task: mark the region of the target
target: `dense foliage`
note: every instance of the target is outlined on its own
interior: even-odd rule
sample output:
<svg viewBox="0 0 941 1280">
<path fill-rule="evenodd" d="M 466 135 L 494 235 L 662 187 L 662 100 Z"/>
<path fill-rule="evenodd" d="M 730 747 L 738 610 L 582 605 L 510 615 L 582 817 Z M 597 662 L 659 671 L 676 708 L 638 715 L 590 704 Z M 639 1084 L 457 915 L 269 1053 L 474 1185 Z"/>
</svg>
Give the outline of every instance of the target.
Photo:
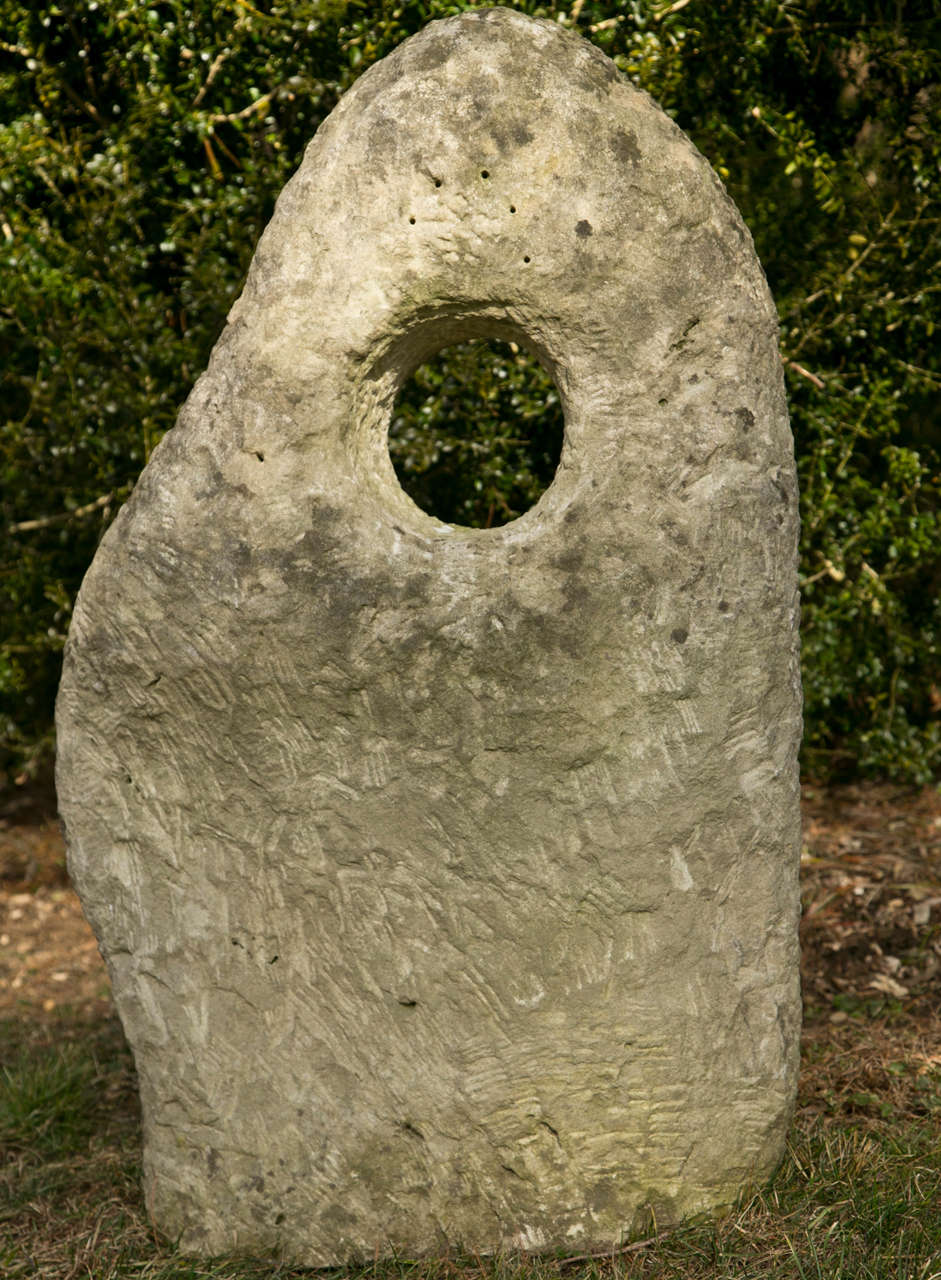
<svg viewBox="0 0 941 1280">
<path fill-rule="evenodd" d="M 542 364 L 514 343 L 479 339 L 448 347 L 420 367 L 401 390 L 389 427 L 389 451 L 401 484 L 419 506 L 446 521 L 475 527 L 494 527 L 508 522 L 528 510 L 553 480 L 561 453 L 565 421 L 557 391 Z"/>
<path fill-rule="evenodd" d="M 3 349 L 0 467 L 0 769 L 29 767 L 51 743 L 52 705 L 72 600 L 101 535 L 205 362 L 275 199 L 321 119 L 360 72 L 429 20 L 469 6 L 437 0 L 140 0 L 0 1 L 0 340 Z M 941 767 L 941 573 L 939 569 L 941 318 L 938 258 L 941 169 L 941 13 L 935 0 L 723 0 L 569 0 L 514 6 L 581 30 L 672 114 L 716 167 L 751 228 L 778 306 L 802 489 L 806 766 L 814 772 L 868 772 L 924 782 Z M 482 363 L 465 351 L 422 374 L 398 405 L 393 451 L 400 475 L 420 502 L 445 504 L 465 523 L 498 523 L 527 505 L 544 485 L 553 446 L 551 387 L 532 379 L 518 352 Z M 483 402 L 487 412 L 467 431 L 467 408 Z"/>
</svg>

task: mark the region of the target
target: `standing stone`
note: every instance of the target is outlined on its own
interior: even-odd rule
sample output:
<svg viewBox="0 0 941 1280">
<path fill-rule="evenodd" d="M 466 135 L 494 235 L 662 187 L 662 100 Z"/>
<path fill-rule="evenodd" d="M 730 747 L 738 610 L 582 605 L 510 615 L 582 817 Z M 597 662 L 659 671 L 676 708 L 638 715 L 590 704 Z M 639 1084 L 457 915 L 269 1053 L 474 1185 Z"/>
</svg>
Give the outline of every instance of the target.
<svg viewBox="0 0 941 1280">
<path fill-rule="evenodd" d="M 280 199 L 210 363 L 102 544 L 75 608 L 58 706 L 60 795 L 74 880 L 99 938 L 141 1079 L 147 1200 L 156 1225 L 190 1251 L 267 1250 L 315 1267 L 391 1251 L 592 1249 L 727 1203 L 780 1159 L 797 1073 L 798 682 L 795 476 L 771 300 L 747 231 L 709 166 L 673 123 L 588 43 L 547 23 L 495 8 L 434 23 L 361 77 L 321 128 Z M 565 443 L 555 480 L 534 508 L 507 526 L 483 531 L 449 526 L 419 510 L 398 486 L 386 444 L 394 395 L 413 369 L 441 347 L 478 335 L 516 341 L 537 355 L 555 378 L 565 410 Z"/>
</svg>

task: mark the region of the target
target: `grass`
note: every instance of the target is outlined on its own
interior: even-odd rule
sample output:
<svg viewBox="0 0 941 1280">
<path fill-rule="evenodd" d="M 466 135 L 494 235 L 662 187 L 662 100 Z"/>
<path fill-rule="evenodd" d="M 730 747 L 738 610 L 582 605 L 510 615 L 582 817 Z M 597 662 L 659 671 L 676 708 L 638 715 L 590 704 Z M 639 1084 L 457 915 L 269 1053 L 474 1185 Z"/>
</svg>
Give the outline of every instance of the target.
<svg viewBox="0 0 941 1280">
<path fill-rule="evenodd" d="M 400 1259 L 320 1274 L 327 1280 L 529 1280 L 695 1280 L 707 1277 L 767 1280 L 941 1280 L 941 1125 L 934 1109 L 899 1105 L 898 1083 L 908 1066 L 888 1059 L 882 1101 L 877 1080 L 872 1104 L 852 1112 L 806 1107 L 799 1112 L 786 1158 L 770 1186 L 745 1200 L 720 1222 L 692 1223 L 614 1256 L 571 1260 L 512 1256 L 485 1258 L 456 1256 L 420 1262 Z M 266 1261 L 188 1259 L 154 1235 L 144 1212 L 140 1188 L 140 1137 L 133 1067 L 116 1022 L 78 1028 L 64 1022 L 59 1039 L 30 1042 L 22 1024 L 0 1027 L 0 1041 L 15 1048 L 0 1076 L 0 1274 L 7 1280 L 211 1280 L 258 1280 L 315 1274 Z M 819 1061 L 811 1068 L 818 1098 L 827 1092 Z"/>
<path fill-rule="evenodd" d="M 34 1152 L 47 1162 L 73 1155 L 93 1134 L 96 1107 L 94 1093 L 95 1063 L 75 1045 L 66 1045 L 61 1052 L 45 1055 L 37 1059 L 24 1056 L 12 1066 L 0 1069 L 0 1130 L 4 1150 L 10 1153 Z"/>
</svg>

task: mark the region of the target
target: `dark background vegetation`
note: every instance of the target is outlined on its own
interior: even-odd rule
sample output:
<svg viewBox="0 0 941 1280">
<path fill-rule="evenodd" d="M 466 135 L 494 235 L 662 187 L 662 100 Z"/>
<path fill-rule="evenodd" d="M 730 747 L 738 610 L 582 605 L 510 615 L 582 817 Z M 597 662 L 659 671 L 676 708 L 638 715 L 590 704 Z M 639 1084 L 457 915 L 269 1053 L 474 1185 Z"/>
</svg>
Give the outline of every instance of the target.
<svg viewBox="0 0 941 1280">
<path fill-rule="evenodd" d="M 53 702 L 72 602 L 95 547 L 207 359 L 277 196 L 319 123 L 360 73 L 428 21 L 473 6 L 436 0 L 124 0 L 36 3 L 0 2 L 0 783 L 34 772 L 51 753 Z M 941 773 L 941 573 L 939 555 L 941 328 L 941 200 L 941 7 L 933 0 L 645 0 L 535 4 L 512 6 L 580 30 L 677 120 L 716 168 L 751 229 L 777 303 L 802 492 L 803 655 L 806 704 L 805 770 L 817 776 L 881 775 L 923 784 Z M 428 368 L 400 399 L 392 450 L 401 479 L 419 502 L 465 524 L 502 523 L 530 505 L 552 472 L 553 389 L 511 349 L 487 357 L 465 349 Z"/>
</svg>

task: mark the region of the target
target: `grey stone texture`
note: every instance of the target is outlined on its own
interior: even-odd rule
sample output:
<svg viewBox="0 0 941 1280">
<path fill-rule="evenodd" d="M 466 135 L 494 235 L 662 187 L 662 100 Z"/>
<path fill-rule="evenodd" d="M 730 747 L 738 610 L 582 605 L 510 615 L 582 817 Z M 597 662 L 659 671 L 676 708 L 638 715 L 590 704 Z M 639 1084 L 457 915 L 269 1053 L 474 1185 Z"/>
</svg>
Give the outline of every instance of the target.
<svg viewBox="0 0 941 1280">
<path fill-rule="evenodd" d="M 798 1063 L 798 680 L 795 475 L 772 302 L 745 227 L 709 166 L 676 126 L 593 46 L 553 24 L 494 8 L 434 23 L 362 76 L 318 131 L 259 243 L 245 286 L 204 373 L 101 546 L 74 611 L 58 706 L 58 782 L 74 880 L 100 942 L 141 1079 L 147 1200 L 156 1225 L 193 1252 L 274 1250 L 304 1265 L 464 1248 L 585 1251 L 726 1203 L 780 1160 Z M 447 525 L 418 509 L 398 486 L 385 440 L 396 389 L 435 350 L 474 335 L 519 341 L 552 371 L 565 408 L 565 444 L 554 483 L 521 519 L 486 532 Z"/>
</svg>

